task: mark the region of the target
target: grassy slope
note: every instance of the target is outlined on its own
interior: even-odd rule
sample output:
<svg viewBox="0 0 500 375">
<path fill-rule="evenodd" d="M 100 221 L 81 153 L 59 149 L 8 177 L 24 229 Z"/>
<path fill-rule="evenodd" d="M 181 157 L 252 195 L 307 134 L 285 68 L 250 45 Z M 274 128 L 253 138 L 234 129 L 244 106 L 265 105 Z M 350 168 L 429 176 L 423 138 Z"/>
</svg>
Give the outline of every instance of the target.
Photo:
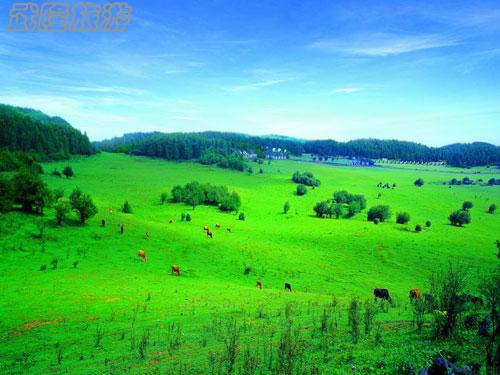
<svg viewBox="0 0 500 375">
<path fill-rule="evenodd" d="M 130 336 L 137 335 L 137 342 L 146 327 L 157 334 L 172 322 L 180 322 L 186 341 L 178 355 L 193 364 L 206 363 L 208 349 L 196 342 L 202 339 L 204 327 L 212 323 L 216 312 L 240 312 L 241 316 L 253 316 L 256 310 L 278 311 L 288 302 L 295 302 L 304 312 L 303 325 L 311 324 L 310 311 L 331 300 L 332 293 L 345 303 L 354 295 L 371 299 L 373 287 L 387 287 L 402 306 L 406 306 L 408 289 L 415 287 L 425 289 L 428 273 L 460 258 L 468 270 L 473 289 L 482 274 L 496 265 L 495 244 L 500 222 L 499 216 L 484 213 L 491 202 L 500 203 L 498 187 L 466 186 L 449 188 L 440 183 L 463 175 L 373 168 L 330 167 L 282 160 L 263 167 L 264 175 L 251 175 L 188 163 L 173 163 L 123 155 L 101 154 L 89 158 L 74 159 L 71 163 L 77 177 L 67 180 L 46 175 L 45 179 L 51 188 L 63 188 L 67 195 L 76 186 L 91 194 L 101 212 L 83 228 L 69 224 L 61 228 L 48 226 L 46 244 L 31 238 L 39 219 L 12 212 L 2 219 L 2 261 L 0 265 L 0 283 L 7 286 L 0 300 L 1 331 L 4 342 L 0 350 L 1 368 L 15 372 L 23 363 L 12 364 L 21 352 L 36 353 L 34 369 L 68 368 L 75 373 L 99 372 L 106 366 L 130 364 L 132 371 L 140 372 L 144 362 L 134 360 L 136 351 L 131 350 Z M 376 225 L 366 222 L 365 212 L 350 220 L 320 220 L 312 216 L 311 206 L 341 189 L 366 195 L 368 205 L 389 204 L 394 212 L 404 210 L 412 213 L 409 228 L 391 223 Z M 240 193 L 247 220 L 241 223 L 234 215 L 220 213 L 211 207 L 198 207 L 194 210 L 183 205 L 159 205 L 159 193 L 193 180 L 227 185 Z M 322 187 L 296 198 L 290 176 L 295 170 L 311 170 L 322 182 Z M 451 227 L 447 222 L 447 215 L 465 200 L 474 201 L 473 223 L 465 228 Z M 203 224 L 214 227 L 216 223 L 232 227 L 232 233 L 216 229 L 213 241 L 203 234 Z M 410 319 L 404 307 L 379 318 L 386 320 Z M 59 341 L 64 349 L 64 365 L 57 366 L 55 346 Z M 40 264 L 49 264 L 53 258 L 59 259 L 59 269 L 39 272 Z M 97 329 L 104 329 L 103 349 L 93 348 Z M 130 216 L 119 213 L 119 208 L 126 198 L 135 212 Z M 417 223 L 424 224 L 426 220 L 432 220 L 432 227 L 419 234 L 412 230 Z M 170 276 L 170 264 L 181 265 L 182 278 Z M 148 253 L 149 261 L 145 265 L 135 256 L 140 247 Z M 378 181 L 398 184 L 394 190 L 376 188 Z M 179 221 L 182 212 L 190 212 L 194 220 L 189 223 Z M 294 294 L 287 294 L 282 291 L 284 281 L 292 283 Z M 293 207 L 287 215 L 281 213 L 283 204 L 288 199 Z M 422 188 L 413 187 L 413 181 L 420 176 L 427 182 Z M 47 172 L 65 165 L 55 163 L 43 166 Z M 137 305 L 139 310 L 135 329 L 130 326 Z M 256 279 L 263 280 L 264 290 L 255 290 Z M 160 353 L 161 362 L 148 362 L 151 367 L 169 360 Z M 125 235 L 118 234 L 118 225 L 125 223 Z M 251 275 L 243 275 L 244 266 L 252 266 Z M 207 346 L 217 348 L 217 340 L 209 340 Z M 108 222 L 105 228 L 98 227 L 102 217 Z M 158 338 L 155 350 L 161 351 L 162 341 Z M 74 260 L 80 261 L 77 269 L 70 268 Z M 121 332 L 126 332 L 127 340 L 120 340 Z M 145 240 L 145 231 L 150 231 L 151 239 Z M 47 219 L 52 219 L 53 213 L 49 209 Z M 483 172 L 482 179 L 492 177 Z M 149 292 L 152 301 L 145 302 Z M 113 206 L 112 216 L 106 211 Z"/>
</svg>

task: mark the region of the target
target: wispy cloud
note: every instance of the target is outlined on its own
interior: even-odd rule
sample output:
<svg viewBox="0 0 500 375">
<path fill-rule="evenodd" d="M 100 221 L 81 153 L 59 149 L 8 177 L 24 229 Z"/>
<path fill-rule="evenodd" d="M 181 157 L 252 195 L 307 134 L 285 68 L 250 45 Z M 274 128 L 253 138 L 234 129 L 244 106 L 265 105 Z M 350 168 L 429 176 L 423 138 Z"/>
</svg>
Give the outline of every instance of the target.
<svg viewBox="0 0 500 375">
<path fill-rule="evenodd" d="M 172 120 L 183 121 L 198 121 L 198 119 L 190 116 L 172 116 L 171 118 Z"/>
<path fill-rule="evenodd" d="M 70 89 L 71 91 L 80 92 L 96 93 L 109 94 L 114 94 L 135 95 L 143 95 L 146 91 L 141 89 L 131 88 L 126 87 L 108 86 L 78 86 L 76 87 L 71 87 Z"/>
<path fill-rule="evenodd" d="M 396 55 L 423 50 L 454 46 L 460 42 L 457 39 L 445 36 L 429 34 L 421 35 L 400 35 L 381 33 L 373 33 L 375 34 L 359 35 L 349 38 L 342 38 L 318 40 L 312 43 L 309 47 L 324 52 L 350 55 L 373 56 L 385 56 Z"/>
<path fill-rule="evenodd" d="M 332 96 L 333 95 L 338 94 L 349 94 L 361 91 L 364 89 L 357 87 L 340 87 L 342 88 L 337 88 L 331 91 Z"/>
<path fill-rule="evenodd" d="M 228 88 L 229 91 L 236 92 L 241 92 L 258 90 L 267 87 L 275 86 L 292 80 L 293 79 L 272 79 L 274 80 L 269 80 L 252 83 L 248 84 L 240 85 L 233 86 Z"/>
</svg>

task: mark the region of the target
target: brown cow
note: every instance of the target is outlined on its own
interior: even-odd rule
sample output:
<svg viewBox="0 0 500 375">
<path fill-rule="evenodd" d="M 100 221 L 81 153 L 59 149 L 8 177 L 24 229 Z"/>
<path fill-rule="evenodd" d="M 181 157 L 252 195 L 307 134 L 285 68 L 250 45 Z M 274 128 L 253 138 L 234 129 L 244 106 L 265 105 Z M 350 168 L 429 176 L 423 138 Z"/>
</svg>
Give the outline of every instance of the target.
<svg viewBox="0 0 500 375">
<path fill-rule="evenodd" d="M 409 295 L 410 299 L 417 299 L 421 297 L 422 296 L 421 292 L 418 288 L 414 288 L 409 291 Z"/>
<path fill-rule="evenodd" d="M 228 232 L 232 232 L 232 228 L 230 227 L 228 227 L 227 230 Z"/>
<path fill-rule="evenodd" d="M 220 224 L 216 224 L 216 228 L 219 229 L 221 228 L 221 225 Z"/>
<path fill-rule="evenodd" d="M 172 274 L 175 273 L 178 275 L 176 276 L 180 276 L 180 267 L 177 265 L 173 265 L 172 264 L 171 269 Z"/>
<path fill-rule="evenodd" d="M 262 289 L 262 283 L 259 279 L 256 283 L 256 287 L 260 289 Z"/>
<path fill-rule="evenodd" d="M 144 262 L 147 262 L 147 255 L 144 250 L 140 249 L 138 252 L 138 256 L 143 259 Z"/>
<path fill-rule="evenodd" d="M 204 231 L 209 231 L 209 229 L 208 225 L 205 225 L 204 227 Z"/>
<path fill-rule="evenodd" d="M 209 230 L 206 232 L 207 236 L 208 237 L 213 238 L 213 232 Z"/>
<path fill-rule="evenodd" d="M 148 238 L 149 240 L 150 236 L 149 231 L 148 233 L 147 231 L 145 235 L 147 240 Z"/>
</svg>

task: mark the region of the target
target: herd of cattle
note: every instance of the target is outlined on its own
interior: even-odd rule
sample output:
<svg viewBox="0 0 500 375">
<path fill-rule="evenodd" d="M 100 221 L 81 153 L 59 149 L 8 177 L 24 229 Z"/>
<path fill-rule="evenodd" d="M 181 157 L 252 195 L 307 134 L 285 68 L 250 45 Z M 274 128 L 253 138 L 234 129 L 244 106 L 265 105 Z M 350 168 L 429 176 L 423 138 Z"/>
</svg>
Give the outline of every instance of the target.
<svg viewBox="0 0 500 375">
<path fill-rule="evenodd" d="M 414 288 L 409 291 L 409 298 L 412 300 L 423 298 L 426 305 L 431 306 L 435 304 L 432 295 L 426 293 L 422 294 L 418 288 Z M 385 288 L 375 288 L 373 292 L 375 299 L 385 300 L 392 304 L 392 299 L 389 293 L 389 290 Z M 483 305 L 483 300 L 479 297 L 468 294 L 464 294 L 460 296 L 460 303 L 469 303 L 475 305 Z M 148 260 L 146 252 L 142 249 L 138 249 L 138 257 L 145 262 Z M 181 275 L 180 266 L 176 265 L 171 265 L 171 273 L 179 276 Z M 203 229 L 207 237 L 213 239 L 213 233 L 209 226 L 205 225 Z M 284 284 L 284 290 L 287 291 L 292 292 L 292 287 L 290 283 L 286 282 Z M 260 280 L 256 280 L 256 286 L 259 290 L 263 288 L 263 282 Z M 124 225 L 120 224 L 120 233 L 124 234 Z M 215 224 L 216 229 L 220 229 L 223 227 L 219 224 Z M 104 227 L 106 224 L 105 220 L 103 219 L 100 224 Z M 227 232 L 232 232 L 232 227 L 226 227 Z M 146 239 L 150 238 L 149 232 L 145 232 Z M 437 311 L 445 316 L 447 311 Z M 171 218 L 168 223 L 173 225 L 174 221 Z"/>
</svg>

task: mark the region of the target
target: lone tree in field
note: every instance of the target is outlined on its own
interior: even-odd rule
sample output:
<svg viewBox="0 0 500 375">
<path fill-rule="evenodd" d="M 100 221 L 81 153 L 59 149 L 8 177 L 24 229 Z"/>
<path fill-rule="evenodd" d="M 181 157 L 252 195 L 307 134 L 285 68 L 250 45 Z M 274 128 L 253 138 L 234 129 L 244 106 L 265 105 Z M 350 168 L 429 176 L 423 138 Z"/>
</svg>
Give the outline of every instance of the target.
<svg viewBox="0 0 500 375">
<path fill-rule="evenodd" d="M 397 214 L 397 216 L 396 220 L 397 224 L 407 224 L 410 220 L 410 214 L 406 212 L 401 212 Z"/>
<path fill-rule="evenodd" d="M 415 228 L 415 232 L 421 232 L 422 230 L 422 226 L 419 224 L 417 224 Z"/>
<path fill-rule="evenodd" d="M 368 217 L 368 221 L 373 221 L 378 218 L 379 222 L 383 222 L 387 220 L 391 217 L 391 214 L 390 207 L 386 205 L 378 205 L 369 209 L 367 219 Z"/>
<path fill-rule="evenodd" d="M 427 220 L 425 224 L 427 228 L 430 228 L 432 224 L 430 220 Z"/>
<path fill-rule="evenodd" d="M 492 214 L 496 211 L 497 207 L 497 205 L 495 204 L 491 204 L 488 209 L 488 213 L 491 214 Z"/>
<path fill-rule="evenodd" d="M 473 207 L 473 203 L 469 201 L 464 201 L 462 207 L 463 210 L 468 210 L 472 208 Z"/>
<path fill-rule="evenodd" d="M 62 200 L 59 200 L 54 207 L 55 209 L 55 216 L 57 225 L 61 225 L 63 221 L 67 216 L 71 209 L 71 205 L 67 202 Z"/>
<path fill-rule="evenodd" d="M 457 226 L 462 226 L 465 224 L 469 224 L 471 221 L 471 216 L 469 211 L 467 210 L 459 210 L 452 212 L 449 216 L 449 220 L 452 225 Z"/>
<path fill-rule="evenodd" d="M 37 174 L 30 170 L 22 170 L 12 178 L 12 186 L 14 194 L 14 203 L 20 204 L 22 206 L 22 210 L 28 212 L 33 212 L 41 214 L 49 199 L 49 191 L 46 185 Z"/>
<path fill-rule="evenodd" d="M 160 201 L 162 205 L 165 204 L 166 200 L 167 201 L 168 196 L 166 192 L 162 192 L 164 193 L 161 193 L 160 197 Z"/>
<path fill-rule="evenodd" d="M 76 188 L 69 197 L 71 206 L 80 216 L 80 223 L 84 225 L 85 221 L 97 214 L 98 211 L 92 200 L 90 196 L 81 192 L 80 189 Z"/>
<path fill-rule="evenodd" d="M 424 185 L 424 180 L 422 178 L 418 178 L 420 179 L 417 179 L 414 183 L 415 186 L 420 187 Z"/>
<path fill-rule="evenodd" d="M 63 172 L 62 172 L 66 177 L 67 178 L 73 177 L 74 175 L 74 173 L 71 167 L 70 166 L 66 166 L 63 170 Z"/>
<path fill-rule="evenodd" d="M 288 200 L 287 203 L 286 201 L 283 207 L 283 210 L 284 214 L 287 214 L 290 209 L 291 206 Z"/>
<path fill-rule="evenodd" d="M 122 212 L 126 214 L 128 214 L 132 213 L 132 208 L 128 201 L 125 201 L 121 209 Z"/>
<path fill-rule="evenodd" d="M 296 195 L 301 196 L 305 195 L 307 193 L 307 189 L 305 185 L 301 184 L 298 184 L 296 190 Z"/>
</svg>

